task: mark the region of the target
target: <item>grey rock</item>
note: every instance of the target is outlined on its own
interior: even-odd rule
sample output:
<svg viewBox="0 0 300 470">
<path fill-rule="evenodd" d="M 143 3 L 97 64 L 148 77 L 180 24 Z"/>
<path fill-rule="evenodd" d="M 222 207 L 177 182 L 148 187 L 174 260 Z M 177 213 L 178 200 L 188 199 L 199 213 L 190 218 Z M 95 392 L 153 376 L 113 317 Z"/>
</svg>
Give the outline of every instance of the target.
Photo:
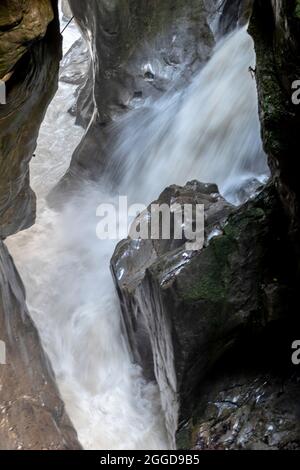
<svg viewBox="0 0 300 470">
<path fill-rule="evenodd" d="M 265 278 L 273 236 L 272 231 L 273 209 L 278 206 L 273 188 L 268 188 L 260 195 L 239 209 L 233 209 L 218 195 L 216 186 L 207 186 L 207 193 L 203 184 L 193 183 L 183 188 L 170 187 L 159 198 L 160 202 L 174 197 L 174 192 L 184 199 L 187 192 L 197 201 L 204 201 L 206 208 L 206 239 L 204 248 L 199 251 L 187 251 L 185 245 L 178 247 L 171 241 L 137 241 L 128 239 L 119 244 L 112 259 L 112 269 L 121 303 L 126 329 L 135 358 L 143 367 L 149 377 L 154 375 L 160 388 L 167 425 L 171 437 L 189 415 L 195 403 L 195 393 L 199 384 L 216 361 L 230 348 L 245 329 L 262 329 L 270 320 L 263 303 Z"/>
<path fill-rule="evenodd" d="M 60 69 L 59 80 L 69 84 L 79 85 L 83 86 L 86 80 L 87 73 L 89 68 L 90 58 L 88 48 L 85 40 L 81 37 L 75 42 L 64 56 L 62 60 L 60 65 Z"/>
<path fill-rule="evenodd" d="M 136 107 L 136 97 L 139 96 L 139 107 L 149 98 L 156 99 L 172 89 L 182 88 L 208 59 L 215 43 L 213 35 L 206 21 L 207 13 L 202 0 L 193 0 L 189 2 L 180 0 L 149 3 L 149 1 L 115 1 L 110 2 L 90 0 L 84 3 L 77 0 L 71 0 L 70 5 L 83 34 L 90 43 L 92 50 L 92 66 L 89 72 L 89 78 L 79 97 L 77 122 L 87 126 L 87 119 L 93 116 L 85 137 L 74 153 L 69 171 L 59 187 L 68 189 L 79 178 L 98 178 L 111 154 L 110 143 L 114 141 L 111 124 L 121 115 Z M 92 76 L 96 77 L 93 84 Z M 95 110 L 93 96 L 95 99 Z"/>
<path fill-rule="evenodd" d="M 71 16 L 73 15 L 70 7 L 69 2 L 68 0 L 61 0 L 61 8 L 63 15 L 63 17 L 67 20 L 68 20 L 73 17 Z"/>
</svg>

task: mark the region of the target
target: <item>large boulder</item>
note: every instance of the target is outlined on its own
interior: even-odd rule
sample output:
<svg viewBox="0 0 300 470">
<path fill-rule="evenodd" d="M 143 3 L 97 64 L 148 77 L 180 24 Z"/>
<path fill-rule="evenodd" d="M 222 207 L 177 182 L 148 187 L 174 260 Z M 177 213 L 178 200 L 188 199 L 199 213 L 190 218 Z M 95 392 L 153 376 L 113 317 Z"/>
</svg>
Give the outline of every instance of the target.
<svg viewBox="0 0 300 470">
<path fill-rule="evenodd" d="M 197 390 L 202 380 L 213 365 L 235 342 L 245 330 L 260 330 L 270 321 L 275 320 L 280 311 L 270 308 L 273 298 L 282 296 L 280 281 L 270 281 L 273 252 L 280 237 L 275 229 L 278 212 L 278 203 L 272 187 L 267 187 L 264 192 L 238 209 L 234 209 L 221 198 L 215 186 L 191 182 L 184 188 L 170 187 L 160 197 L 158 202 L 186 200 L 204 202 L 206 217 L 205 245 L 200 251 L 187 251 L 185 243 L 178 247 L 173 240 L 143 240 L 139 241 L 128 239 L 119 244 L 112 259 L 112 270 L 119 295 L 127 332 L 135 358 L 143 367 L 148 376 L 154 375 L 160 388 L 168 430 L 172 439 L 176 431 L 189 416 L 197 400 Z"/>
</svg>

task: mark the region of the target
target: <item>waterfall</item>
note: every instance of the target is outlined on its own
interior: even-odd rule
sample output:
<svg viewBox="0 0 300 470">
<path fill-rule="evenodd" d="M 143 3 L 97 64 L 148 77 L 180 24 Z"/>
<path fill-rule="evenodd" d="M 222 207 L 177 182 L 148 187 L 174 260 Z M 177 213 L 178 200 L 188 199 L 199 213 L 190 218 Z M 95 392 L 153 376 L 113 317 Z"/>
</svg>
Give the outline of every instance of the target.
<svg viewBox="0 0 300 470">
<path fill-rule="evenodd" d="M 169 95 L 154 103 L 148 102 L 146 106 L 126 116 L 115 125 L 118 138 L 110 170 L 121 179 L 121 192 L 127 193 L 132 190 L 135 199 L 148 202 L 156 198 L 165 187 L 175 183 L 184 185 L 188 180 L 196 178 L 201 181 L 217 183 L 222 194 L 233 203 L 238 203 L 238 190 L 253 179 L 263 181 L 268 171 L 260 137 L 255 81 L 249 71 L 249 66 L 255 66 L 255 56 L 251 39 L 244 28 L 233 33 L 218 43 L 212 58 L 184 92 Z"/>
<path fill-rule="evenodd" d="M 67 168 L 73 151 L 84 131 L 74 125 L 74 119 L 66 112 L 72 103 L 74 87 L 61 83 L 58 93 L 50 106 L 41 130 L 36 156 L 31 165 L 31 183 L 38 196 L 38 212 L 36 226 L 13 237 L 7 242 L 26 286 L 28 305 L 56 374 L 58 385 L 69 415 L 78 431 L 79 439 L 86 449 L 162 449 L 170 447 L 165 429 L 157 386 L 146 382 L 139 367 L 132 363 L 126 341 L 122 335 L 120 310 L 109 268 L 109 264 L 116 242 L 98 240 L 96 236 L 96 207 L 102 202 L 113 201 L 116 195 L 110 189 L 111 173 L 119 180 L 118 194 L 128 195 L 133 202 L 147 203 L 156 198 L 167 185 L 175 183 L 182 184 L 191 179 L 217 183 L 222 193 L 234 202 L 238 202 L 238 190 L 248 181 L 254 178 L 261 180 L 266 176 L 267 170 L 260 139 L 255 82 L 247 69 L 255 63 L 252 41 L 243 28 L 219 42 L 211 60 L 193 80 L 190 86 L 182 92 L 171 92 L 156 102 L 149 101 L 142 108 L 133 110 L 115 123 L 113 130 L 118 137 L 106 174 L 99 183 L 87 183 L 59 213 L 47 207 L 45 197 Z"/>
</svg>

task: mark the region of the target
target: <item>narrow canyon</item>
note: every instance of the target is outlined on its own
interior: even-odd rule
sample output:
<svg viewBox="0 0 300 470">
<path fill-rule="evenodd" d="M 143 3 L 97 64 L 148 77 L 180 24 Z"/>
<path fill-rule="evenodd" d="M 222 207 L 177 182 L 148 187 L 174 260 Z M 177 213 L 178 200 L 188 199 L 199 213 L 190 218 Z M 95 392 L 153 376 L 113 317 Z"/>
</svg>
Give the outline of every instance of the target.
<svg viewBox="0 0 300 470">
<path fill-rule="evenodd" d="M 300 200 L 297 165 L 300 106 L 294 98 L 300 78 L 300 0 L 68 0 L 0 0 L 0 438 L 0 450 L 176 450 L 300 450 L 300 392 L 299 369 L 292 360 L 293 344 L 299 337 Z M 172 236 L 131 237 L 133 226 L 151 228 L 154 220 L 152 205 L 204 207 L 203 244 L 190 250 L 190 236 L 175 237 L 176 228 L 182 232 L 185 224 L 171 216 Z M 116 236 L 99 237 L 99 216 L 105 206 L 115 208 Z M 190 215 L 192 227 L 197 223 L 194 209 Z M 144 207 L 128 215 L 127 207 Z M 129 231 L 119 229 L 124 220 Z M 119 203 L 126 197 L 126 207 Z"/>
</svg>

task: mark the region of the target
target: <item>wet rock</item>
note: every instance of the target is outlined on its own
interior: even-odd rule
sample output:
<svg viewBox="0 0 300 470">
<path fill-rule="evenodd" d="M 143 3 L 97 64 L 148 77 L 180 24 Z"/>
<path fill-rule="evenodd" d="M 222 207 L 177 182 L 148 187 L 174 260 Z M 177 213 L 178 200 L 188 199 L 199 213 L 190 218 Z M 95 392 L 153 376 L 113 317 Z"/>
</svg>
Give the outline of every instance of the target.
<svg viewBox="0 0 300 470">
<path fill-rule="evenodd" d="M 22 56 L 20 60 L 16 62 L 19 57 L 14 55 L 12 61 L 8 46 L 16 50 L 15 44 L 16 38 L 12 36 L 12 43 L 6 42 L 1 54 L 2 62 L 8 64 L 6 70 L 14 67 L 13 72 L 6 81 L 6 104 L 0 106 L 0 238 L 4 238 L 22 229 L 29 227 L 35 221 L 35 197 L 29 186 L 29 163 L 35 150 L 38 132 L 48 105 L 56 90 L 61 47 L 58 22 L 54 20 L 50 25 L 42 41 L 37 41 L 40 37 L 40 29 L 31 30 L 31 47 L 21 48 Z M 51 5 L 44 1 L 42 2 L 34 2 L 34 12 L 29 14 L 30 2 L 22 2 L 26 7 L 25 19 L 27 14 L 35 26 L 32 16 L 43 15 L 48 22 L 53 15 Z M 16 2 L 9 2 L 7 9 L 7 17 L 11 18 L 11 9 L 16 7 Z M 17 34 L 18 29 L 13 28 L 12 34 Z M 52 15 L 45 16 L 49 8 Z M 1 4 L 2 12 L 5 8 L 4 4 Z M 0 32 L 4 36 L 7 32 Z M 26 32 L 26 23 L 23 28 Z M 38 36 L 33 36 L 34 31 Z"/>
<path fill-rule="evenodd" d="M 5 238 L 33 224 L 35 220 L 35 196 L 29 185 L 29 163 L 35 150 L 39 129 L 48 105 L 57 89 L 59 62 L 61 55 L 61 42 L 56 3 L 44 0 L 40 1 L 19 1 L 1 2 L 0 11 L 1 21 L 0 25 L 1 55 L 0 65 L 2 73 L 13 70 L 6 77 L 6 104 L 0 105 L 0 239 Z M 43 351 L 37 331 L 27 312 L 23 285 L 5 246 L 0 240 L 0 344 L 1 352 L 6 351 L 6 361 L 1 354 L 0 375 L 0 446 L 1 450 L 16 449 L 79 449 L 80 445 L 71 423 L 66 415 L 49 362 Z M 47 26 L 54 17 L 55 12 L 55 19 Z"/>
<path fill-rule="evenodd" d="M 35 327 L 28 314 L 25 302 L 24 288 L 5 245 L 0 240 L 0 340 L 5 343 L 6 359 L 0 363 L 0 450 L 40 450 L 45 449 L 49 450 L 80 449 L 80 445 L 73 427 L 65 412 L 64 405 L 59 395 L 52 370 L 47 358 L 44 353 Z"/>
<path fill-rule="evenodd" d="M 24 0 L 20 2 L 19 0 L 3 0 L 0 5 L 0 80 L 11 71 L 12 71 L 15 65 L 28 50 L 33 42 L 44 37 L 49 23 L 53 20 L 54 16 L 51 0 Z"/>
<path fill-rule="evenodd" d="M 68 184 L 69 180 L 73 181 L 81 177 L 97 178 L 111 154 L 110 143 L 114 141 L 110 124 L 119 116 L 138 105 L 135 97 L 139 96 L 138 106 L 142 106 L 148 98 L 155 99 L 173 88 L 183 87 L 208 59 L 214 45 L 214 38 L 206 20 L 207 13 L 202 0 L 193 0 L 189 2 L 180 0 L 149 3 L 149 1 L 114 1 L 110 2 L 90 0 L 84 3 L 77 0 L 71 0 L 70 4 L 76 19 L 91 47 L 92 53 L 92 66 L 89 72 L 89 78 L 79 97 L 77 122 L 87 125 L 87 119 L 92 116 L 92 121 L 84 138 L 73 155 L 70 171 L 60 187 L 65 188 Z"/>
<path fill-rule="evenodd" d="M 83 38 L 79 38 L 71 47 L 68 51 L 64 56 L 61 62 L 59 80 L 68 83 L 75 85 L 84 85 L 89 67 L 90 62 L 90 58 L 88 50 L 88 46 Z"/>
<path fill-rule="evenodd" d="M 251 177 L 246 179 L 243 183 L 242 182 L 238 191 L 234 187 L 231 193 L 229 191 L 228 196 L 232 202 L 236 205 L 244 204 L 246 202 L 251 198 L 254 198 L 258 193 L 262 191 L 264 184 L 256 178 Z"/>
<path fill-rule="evenodd" d="M 237 27 L 246 25 L 249 20 L 252 10 L 253 0 L 225 0 L 225 2 L 221 2 L 221 12 L 219 22 L 219 34 L 224 35 L 228 34 Z"/>
<path fill-rule="evenodd" d="M 300 191 L 298 180 L 298 152 L 300 120 L 300 106 L 293 103 L 292 96 L 295 91 L 292 87 L 294 82 L 300 78 L 300 61 L 299 57 L 300 41 L 299 30 L 300 26 L 299 1 L 281 0 L 277 1 L 267 0 L 256 0 L 249 30 L 254 40 L 257 58 L 256 75 L 258 90 L 260 114 L 264 147 L 269 159 L 269 163 L 276 186 L 290 221 L 290 233 L 294 240 L 298 256 L 300 252 L 300 215 L 299 211 Z"/>
<path fill-rule="evenodd" d="M 73 16 L 68 0 L 62 0 L 61 3 L 61 8 L 63 15 L 64 19 L 69 20 Z"/>
<path fill-rule="evenodd" d="M 69 113 L 76 118 L 75 124 L 86 128 L 89 123 L 92 116 L 93 108 L 93 103 L 90 102 L 90 96 L 89 91 L 86 96 L 84 90 L 90 90 L 92 86 L 89 71 L 91 68 L 91 61 L 87 43 L 83 37 L 80 37 L 71 47 L 67 53 L 64 56 L 60 66 L 60 72 L 59 79 L 60 81 L 74 85 L 79 85 L 75 93 L 73 106 L 70 108 Z"/>
<path fill-rule="evenodd" d="M 225 375 L 221 373 L 207 381 L 201 389 L 197 409 L 192 420 L 180 432 L 178 438 L 178 446 L 182 448 L 192 448 L 196 450 L 300 450 L 300 426 L 299 422 L 300 404 L 300 395 L 299 378 L 295 375 L 284 377 L 268 373 L 263 374 L 248 370 L 243 372 L 229 372 Z"/>
<path fill-rule="evenodd" d="M 260 195 L 237 210 L 232 208 L 218 195 L 216 187 L 208 186 L 207 193 L 203 184 L 191 183 L 184 188 L 170 187 L 159 198 L 160 203 L 174 196 L 173 191 L 183 194 L 187 191 L 196 200 L 204 201 L 206 209 L 206 228 L 205 247 L 199 251 L 188 251 L 185 245 L 176 248 L 173 241 L 136 241 L 128 239 L 119 244 L 112 259 L 112 268 L 117 287 L 127 331 L 134 356 L 150 377 L 152 370 L 160 388 L 168 429 L 171 435 L 178 429 L 190 413 L 195 403 L 195 391 L 214 363 L 230 348 L 245 329 L 261 329 L 270 320 L 264 302 L 264 285 L 268 283 L 267 274 L 271 247 L 276 243 L 272 232 L 274 213 L 274 208 L 278 206 L 273 188 L 268 188 Z"/>
</svg>

